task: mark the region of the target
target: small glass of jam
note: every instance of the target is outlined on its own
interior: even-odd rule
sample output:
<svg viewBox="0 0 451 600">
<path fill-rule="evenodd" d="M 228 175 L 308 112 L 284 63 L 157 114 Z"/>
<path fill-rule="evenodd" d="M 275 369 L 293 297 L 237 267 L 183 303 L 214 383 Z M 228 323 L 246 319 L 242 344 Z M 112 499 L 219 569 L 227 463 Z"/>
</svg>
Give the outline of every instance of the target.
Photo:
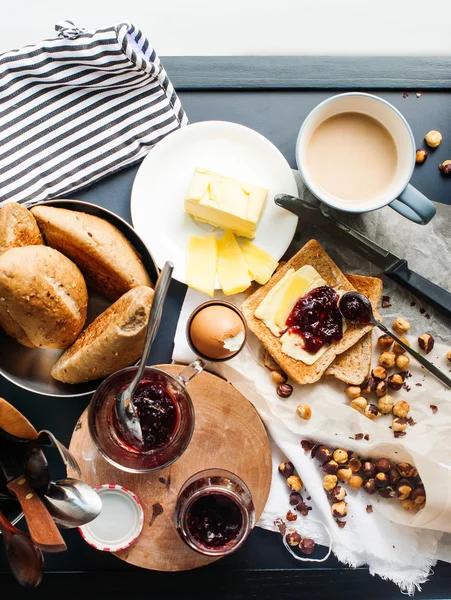
<svg viewBox="0 0 451 600">
<path fill-rule="evenodd" d="M 127 386 L 134 377 L 137 367 L 131 367 L 121 370 L 107 378 L 96 391 L 89 407 L 88 419 L 90 434 L 96 446 L 105 459 L 118 468 L 130 472 L 142 473 L 164 468 L 179 458 L 187 448 L 194 430 L 194 407 L 185 386 L 196 375 L 203 369 L 204 364 L 201 360 L 197 360 L 183 370 L 179 376 L 175 377 L 159 369 L 152 367 L 146 367 L 143 377 L 134 394 L 134 402 L 138 418 L 140 419 L 143 440 L 142 444 L 136 440 L 124 439 L 122 431 L 118 423 L 115 407 L 118 391 Z"/>
<path fill-rule="evenodd" d="M 255 512 L 251 494 L 245 483 L 236 475 L 226 470 L 220 469 L 209 469 L 199 472 L 188 479 L 182 487 L 177 500 L 174 515 L 175 526 L 182 540 L 192 549 L 207 556 L 219 557 L 232 553 L 242 545 L 255 525 Z"/>
</svg>

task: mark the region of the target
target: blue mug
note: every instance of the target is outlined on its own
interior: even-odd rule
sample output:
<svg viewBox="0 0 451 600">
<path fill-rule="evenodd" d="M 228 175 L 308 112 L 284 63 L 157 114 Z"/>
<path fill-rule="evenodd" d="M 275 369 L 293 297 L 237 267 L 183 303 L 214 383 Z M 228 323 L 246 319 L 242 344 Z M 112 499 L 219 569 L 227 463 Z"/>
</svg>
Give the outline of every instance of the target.
<svg viewBox="0 0 451 600">
<path fill-rule="evenodd" d="M 403 115 L 392 105 L 382 98 L 364 93 L 352 92 L 334 96 L 327 99 L 314 108 L 306 118 L 299 132 L 296 144 L 296 159 L 298 168 L 305 183 L 312 193 L 322 202 L 341 211 L 360 213 L 374 210 L 388 205 L 403 216 L 419 224 L 426 224 L 434 217 L 436 210 L 431 201 L 409 183 L 415 166 L 416 148 L 414 137 L 410 127 Z M 350 202 L 332 195 L 319 186 L 311 176 L 306 158 L 309 140 L 319 125 L 332 116 L 349 112 L 359 112 L 374 118 L 384 126 L 391 134 L 397 147 L 398 159 L 397 169 L 390 185 L 374 198 Z"/>
</svg>

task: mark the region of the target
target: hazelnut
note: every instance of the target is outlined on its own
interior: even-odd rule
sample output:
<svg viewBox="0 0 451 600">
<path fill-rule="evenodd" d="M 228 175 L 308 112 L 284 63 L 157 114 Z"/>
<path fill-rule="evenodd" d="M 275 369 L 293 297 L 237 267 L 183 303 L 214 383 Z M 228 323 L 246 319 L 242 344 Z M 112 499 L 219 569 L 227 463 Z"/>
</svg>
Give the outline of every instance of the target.
<svg viewBox="0 0 451 600">
<path fill-rule="evenodd" d="M 312 539 L 308 538 L 303 538 L 299 544 L 299 548 L 302 553 L 306 555 L 310 555 L 314 552 L 315 548 L 315 543 Z"/>
<path fill-rule="evenodd" d="M 412 485 L 409 480 L 405 479 L 400 479 L 400 480 L 397 485 L 397 494 L 400 501 L 407 499 L 410 495 L 413 489 Z"/>
<path fill-rule="evenodd" d="M 440 144 L 442 141 L 442 135 L 439 131 L 435 130 L 431 130 L 425 135 L 424 140 L 426 141 L 427 145 L 431 147 L 432 148 L 437 148 Z"/>
<path fill-rule="evenodd" d="M 290 397 L 293 391 L 293 387 L 289 384 L 285 383 L 283 384 L 279 384 L 277 387 L 277 393 L 280 397 L 285 399 L 286 398 Z"/>
<path fill-rule="evenodd" d="M 302 502 L 302 496 L 298 493 L 300 492 L 291 492 L 289 497 L 289 501 L 290 505 L 296 506 L 299 502 Z"/>
<path fill-rule="evenodd" d="M 404 380 L 403 376 L 399 373 L 395 373 L 388 377 L 388 384 L 390 388 L 396 391 L 400 390 L 404 384 Z"/>
<path fill-rule="evenodd" d="M 295 531 L 289 531 L 286 535 L 285 539 L 289 545 L 294 547 L 299 545 L 301 543 L 301 539 L 302 539 L 299 533 Z"/>
<path fill-rule="evenodd" d="M 347 506 L 345 502 L 341 501 L 336 503 L 332 504 L 331 511 L 333 516 L 337 518 L 341 518 L 346 516 L 348 512 Z"/>
<path fill-rule="evenodd" d="M 423 334 L 418 337 L 418 343 L 421 350 L 425 351 L 426 354 L 430 353 L 432 350 L 434 346 L 434 339 L 432 335 L 425 333 L 427 334 Z"/>
<path fill-rule="evenodd" d="M 410 499 L 406 499 L 402 501 L 401 500 L 401 504 L 404 509 L 408 511 L 414 510 L 416 508 L 414 502 Z"/>
<path fill-rule="evenodd" d="M 372 420 L 376 419 L 380 414 L 376 405 L 372 404 L 368 404 L 364 411 L 364 415 L 368 418 Z"/>
<path fill-rule="evenodd" d="M 396 356 L 394 352 L 388 351 L 387 352 L 383 352 L 379 357 L 378 361 L 379 365 L 384 367 L 387 368 L 392 368 L 395 364 Z"/>
<path fill-rule="evenodd" d="M 398 471 L 395 467 L 392 467 L 389 472 L 389 478 L 390 484 L 396 484 L 401 478 Z"/>
<path fill-rule="evenodd" d="M 451 174 L 451 160 L 445 160 L 444 162 L 439 164 L 438 167 L 439 171 L 440 171 L 445 175 L 447 176 Z"/>
<path fill-rule="evenodd" d="M 375 392 L 376 392 L 376 396 L 380 398 L 386 394 L 388 390 L 388 382 L 385 380 L 379 380 L 377 384 Z"/>
<path fill-rule="evenodd" d="M 410 363 L 410 360 L 408 356 L 401 354 L 396 357 L 396 367 L 402 371 L 408 370 L 407 369 Z"/>
<path fill-rule="evenodd" d="M 396 493 L 395 489 L 391 486 L 387 486 L 379 489 L 378 492 L 380 496 L 387 499 L 390 498 L 394 498 L 396 497 Z"/>
<path fill-rule="evenodd" d="M 345 482 L 349 481 L 353 474 L 352 470 L 348 467 L 344 467 L 340 467 L 337 471 L 337 476 L 340 481 Z"/>
<path fill-rule="evenodd" d="M 348 460 L 348 453 L 344 450 L 339 448 L 335 450 L 333 454 L 333 458 L 337 463 L 342 464 L 347 462 Z"/>
<path fill-rule="evenodd" d="M 323 483 L 323 487 L 326 491 L 330 491 L 334 489 L 337 484 L 338 479 L 336 475 L 329 474 L 324 476 Z"/>
<path fill-rule="evenodd" d="M 349 461 L 348 465 L 350 469 L 351 469 L 353 473 L 358 473 L 360 470 L 362 466 L 361 462 L 359 459 L 355 458 L 351 458 Z"/>
<path fill-rule="evenodd" d="M 376 487 L 384 487 L 388 485 L 389 483 L 389 475 L 386 473 L 382 472 L 378 472 L 375 477 L 375 481 Z"/>
<path fill-rule="evenodd" d="M 447 352 L 446 356 L 447 360 L 451 362 L 451 350 Z"/>
<path fill-rule="evenodd" d="M 377 406 L 379 411 L 383 414 L 388 414 L 391 412 L 394 402 L 394 401 L 391 395 L 387 394 L 379 398 Z"/>
<path fill-rule="evenodd" d="M 378 346 L 381 351 L 387 351 L 391 348 L 393 343 L 393 339 L 387 334 L 384 334 L 378 338 L 377 346 L 378 344 Z"/>
<path fill-rule="evenodd" d="M 414 477 L 418 475 L 417 469 L 413 466 L 406 462 L 402 462 L 404 463 L 399 463 L 397 466 L 398 471 L 403 478 L 410 478 Z"/>
<path fill-rule="evenodd" d="M 381 366 L 376 366 L 372 371 L 372 377 L 378 380 L 383 380 L 387 377 L 387 373 L 385 368 Z"/>
<path fill-rule="evenodd" d="M 349 386 L 346 388 L 346 392 L 347 396 L 351 399 L 354 399 L 359 397 L 361 393 L 361 391 L 360 387 L 356 386 Z"/>
<path fill-rule="evenodd" d="M 395 353 L 396 354 L 404 354 L 406 351 L 399 343 L 395 341 L 393 348 L 393 350 Z M 409 342 L 406 338 L 402 337 L 398 338 L 406 345 L 409 347 L 410 347 L 410 343 Z"/>
<path fill-rule="evenodd" d="M 425 508 L 426 504 L 426 502 L 421 503 L 423 504 L 417 505 L 416 506 L 416 507 L 418 510 L 419 511 Z"/>
<path fill-rule="evenodd" d="M 395 418 L 392 423 L 392 428 L 393 432 L 403 432 L 406 430 L 407 426 L 407 420 L 404 418 Z"/>
<path fill-rule="evenodd" d="M 372 477 L 366 481 L 363 486 L 364 491 L 369 494 L 372 495 L 376 493 L 377 489 L 375 481 Z"/>
<path fill-rule="evenodd" d="M 277 385 L 284 384 L 286 383 L 288 379 L 287 375 L 283 372 L 281 371 L 273 370 L 270 375 L 273 382 Z"/>
<path fill-rule="evenodd" d="M 396 417 L 400 417 L 402 418 L 406 417 L 409 412 L 410 408 L 409 404 L 406 401 L 400 400 L 393 406 L 393 413 Z"/>
<path fill-rule="evenodd" d="M 348 483 L 352 489 L 358 489 L 362 486 L 363 482 L 363 478 L 357 475 L 352 475 L 348 482 Z"/>
<path fill-rule="evenodd" d="M 305 420 L 310 420 L 310 419 L 312 415 L 312 411 L 310 406 L 306 404 L 299 404 L 296 410 L 296 414 L 301 418 Z"/>
<path fill-rule="evenodd" d="M 427 158 L 428 154 L 427 150 L 422 148 L 416 150 L 416 163 L 419 164 L 423 164 Z"/>
<path fill-rule="evenodd" d="M 295 469 L 294 470 L 294 465 L 290 462 L 287 461 L 280 464 L 278 468 L 279 472 L 285 477 L 287 478 L 293 474 Z"/>
<path fill-rule="evenodd" d="M 409 499 L 413 501 L 416 505 L 419 505 L 426 501 L 426 496 L 424 488 L 418 487 L 412 491 L 409 497 Z"/>
<path fill-rule="evenodd" d="M 326 446 L 322 445 L 317 448 L 317 449 L 315 453 L 315 457 L 319 462 L 323 463 L 331 458 L 332 454 L 331 450 Z"/>
<path fill-rule="evenodd" d="M 364 476 L 368 478 L 374 478 L 374 477 L 376 473 L 376 468 L 373 462 L 369 461 L 364 461 L 361 468 L 361 471 Z"/>
<path fill-rule="evenodd" d="M 326 461 L 322 466 L 322 468 L 325 473 L 335 475 L 338 469 L 338 463 L 334 460 L 329 460 L 331 461 Z"/>
<path fill-rule="evenodd" d="M 405 319 L 401 317 L 397 317 L 393 322 L 393 327 L 397 332 L 401 334 L 406 333 L 408 332 L 411 326 L 409 322 Z"/>
<path fill-rule="evenodd" d="M 293 491 L 299 492 L 302 489 L 303 485 L 302 481 L 298 475 L 291 475 L 291 476 L 287 478 L 286 482 L 289 488 Z"/>
<path fill-rule="evenodd" d="M 343 486 L 339 485 L 338 484 L 335 488 L 330 491 L 329 496 L 331 500 L 338 501 L 343 501 L 346 496 L 346 491 Z"/>
<path fill-rule="evenodd" d="M 291 511 L 288 511 L 286 515 L 286 519 L 291 522 L 296 521 L 297 519 L 297 515 L 290 510 Z"/>
<path fill-rule="evenodd" d="M 368 404 L 366 399 L 362 397 L 358 397 L 358 398 L 353 399 L 351 403 L 351 407 L 359 412 L 363 412 Z"/>
<path fill-rule="evenodd" d="M 388 473 L 392 467 L 392 465 L 389 459 L 385 458 L 380 458 L 382 459 L 377 460 L 375 464 L 375 467 L 378 472 Z"/>
<path fill-rule="evenodd" d="M 376 380 L 372 377 L 368 377 L 364 382 L 362 386 L 362 394 L 370 394 L 375 391 L 376 387 Z"/>
</svg>

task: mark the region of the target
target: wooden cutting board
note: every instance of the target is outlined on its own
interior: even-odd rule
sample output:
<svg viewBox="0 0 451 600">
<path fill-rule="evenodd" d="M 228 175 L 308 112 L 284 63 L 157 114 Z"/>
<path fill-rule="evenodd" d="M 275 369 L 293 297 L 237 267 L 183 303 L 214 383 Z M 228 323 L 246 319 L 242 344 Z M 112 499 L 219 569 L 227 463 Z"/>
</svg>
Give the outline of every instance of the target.
<svg viewBox="0 0 451 600">
<path fill-rule="evenodd" d="M 192 569 L 209 564 L 217 559 L 203 556 L 187 547 L 180 539 L 173 524 L 173 513 L 180 488 L 190 476 L 205 468 L 223 468 L 235 473 L 245 481 L 251 491 L 258 521 L 265 505 L 270 491 L 272 467 L 270 447 L 265 429 L 254 407 L 231 385 L 214 375 L 202 371 L 188 386 L 195 410 L 195 429 L 190 445 L 180 459 L 166 469 L 147 474 L 132 474 L 121 471 L 109 464 L 97 451 L 89 435 L 86 409 L 76 426 L 70 444 L 70 450 L 79 461 L 83 480 L 92 486 L 108 483 L 120 484 L 134 492 L 141 499 L 145 514 L 143 532 L 134 546 L 115 554 L 121 559 L 131 564 L 148 569 L 164 571 L 178 571 Z M 174 365 L 161 365 L 160 368 L 176 376 L 182 371 L 182 367 Z"/>
</svg>

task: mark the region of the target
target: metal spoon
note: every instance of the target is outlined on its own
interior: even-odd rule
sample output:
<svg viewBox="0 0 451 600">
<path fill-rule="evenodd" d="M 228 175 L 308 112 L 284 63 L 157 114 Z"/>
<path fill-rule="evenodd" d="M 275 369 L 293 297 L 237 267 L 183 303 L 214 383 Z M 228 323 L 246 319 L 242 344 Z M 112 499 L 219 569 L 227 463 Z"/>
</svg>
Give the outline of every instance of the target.
<svg viewBox="0 0 451 600">
<path fill-rule="evenodd" d="M 76 479 L 66 478 L 55 482 L 51 482 L 47 493 L 43 496 L 43 500 L 54 521 L 59 527 L 66 528 L 76 528 L 86 524 L 93 520 L 100 514 L 102 507 L 102 502 L 100 496 L 87 484 Z"/>
<path fill-rule="evenodd" d="M 155 291 L 149 317 L 142 356 L 135 376 L 129 385 L 118 393 L 116 400 L 116 412 L 120 428 L 125 440 L 137 441 L 142 445 L 143 439 L 140 420 L 137 414 L 133 401 L 133 396 L 136 388 L 142 379 L 151 347 L 157 333 L 160 324 L 164 302 L 168 291 L 174 266 L 172 262 L 166 262 L 159 276 L 155 287 Z"/>
<path fill-rule="evenodd" d="M 406 344 L 397 336 L 374 317 L 373 309 L 370 300 L 362 293 L 355 291 L 350 291 L 343 294 L 339 301 L 339 309 L 345 319 L 351 322 L 370 323 L 377 327 L 382 331 L 387 334 L 431 373 L 449 388 L 451 388 L 451 379 L 439 369 L 423 356 Z M 363 311 L 364 315 L 364 319 L 355 316 L 349 304 L 351 302 L 354 306 L 359 305 L 359 309 Z"/>
<path fill-rule="evenodd" d="M 37 587 L 41 581 L 43 576 L 44 568 L 43 556 L 41 551 L 24 532 L 21 531 L 11 524 L 0 510 L 0 531 L 2 534 L 6 549 L 7 556 L 12 572 L 19 584 L 25 587 Z"/>
</svg>

